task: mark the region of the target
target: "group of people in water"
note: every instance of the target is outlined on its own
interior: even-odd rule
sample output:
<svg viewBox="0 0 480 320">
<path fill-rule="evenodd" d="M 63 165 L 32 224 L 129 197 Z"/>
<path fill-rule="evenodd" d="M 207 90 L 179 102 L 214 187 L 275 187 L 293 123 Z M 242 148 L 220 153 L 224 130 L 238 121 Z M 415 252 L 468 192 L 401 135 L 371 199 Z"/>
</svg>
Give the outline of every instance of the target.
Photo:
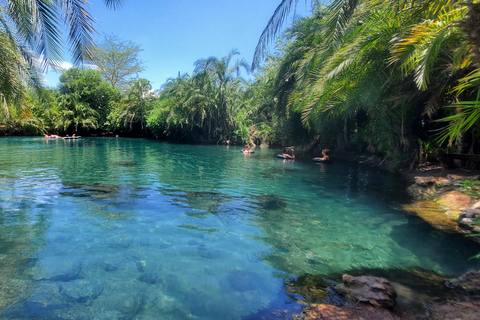
<svg viewBox="0 0 480 320">
<path fill-rule="evenodd" d="M 56 139 L 61 138 L 60 136 L 56 135 L 51 135 L 45 134 L 44 137 L 46 139 Z"/>
<path fill-rule="evenodd" d="M 294 160 L 295 158 L 294 148 L 292 147 L 288 147 L 286 148 L 285 148 L 282 154 L 278 154 L 277 157 L 280 158 L 288 160 Z M 313 161 L 320 162 L 329 161 L 329 157 L 327 153 L 327 152 L 331 151 L 328 149 L 323 149 L 322 152 L 322 157 L 317 157 L 313 158 Z M 245 149 L 241 151 L 246 155 L 250 154 L 255 152 L 251 149 L 250 145 L 247 145 Z"/>
<path fill-rule="evenodd" d="M 52 134 L 53 135 L 44 134 L 44 138 L 47 139 L 60 139 L 58 138 L 67 139 L 76 139 L 80 137 L 78 137 L 74 134 L 71 136 L 67 135 L 64 137 L 62 137 L 58 135 Z"/>
</svg>

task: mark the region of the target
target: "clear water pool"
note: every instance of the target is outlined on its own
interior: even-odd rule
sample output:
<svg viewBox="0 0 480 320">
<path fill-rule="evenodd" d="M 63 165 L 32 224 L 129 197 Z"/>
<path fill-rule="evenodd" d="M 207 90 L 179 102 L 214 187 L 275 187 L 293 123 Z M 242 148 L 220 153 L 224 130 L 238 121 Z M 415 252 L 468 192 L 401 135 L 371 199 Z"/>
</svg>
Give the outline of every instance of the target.
<svg viewBox="0 0 480 320">
<path fill-rule="evenodd" d="M 479 265 L 478 260 L 469 260 L 479 249 L 460 236 L 443 233 L 401 210 L 405 187 L 397 177 L 349 163 L 316 164 L 306 158 L 288 162 L 276 158 L 276 150 L 259 150 L 248 156 L 242 155 L 240 147 L 178 145 L 146 140 L 115 138 L 90 138 L 78 140 L 46 140 L 39 138 L 0 138 L 0 305 L 1 319 L 243 319 L 270 309 L 297 308 L 285 291 L 285 281 L 306 274 L 328 275 L 358 268 L 392 269 L 418 267 L 444 274 L 456 275 Z"/>
</svg>

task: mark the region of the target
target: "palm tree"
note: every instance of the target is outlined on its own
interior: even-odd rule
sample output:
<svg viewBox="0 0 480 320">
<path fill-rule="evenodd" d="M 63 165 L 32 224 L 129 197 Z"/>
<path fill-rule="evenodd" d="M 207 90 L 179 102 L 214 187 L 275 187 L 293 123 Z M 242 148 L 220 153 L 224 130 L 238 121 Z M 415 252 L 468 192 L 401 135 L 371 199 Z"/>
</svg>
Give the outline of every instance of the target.
<svg viewBox="0 0 480 320">
<path fill-rule="evenodd" d="M 431 77 L 438 83 L 438 69 L 449 74 L 449 83 L 445 83 L 444 87 L 454 93 L 446 104 L 434 103 L 428 104 L 435 107 L 434 111 L 438 110 L 440 106 L 447 106 L 451 103 L 451 108 L 447 108 L 447 116 L 439 121 L 448 123 L 440 132 L 439 141 L 442 143 L 448 141 L 449 146 L 456 142 L 460 144 L 464 134 L 478 124 L 480 117 L 480 44 L 474 34 L 478 34 L 478 14 L 474 10 L 480 11 L 480 4 L 471 2 L 465 3 L 459 3 L 455 1 L 444 1 L 439 4 L 425 10 L 426 20 L 407 29 L 402 37 L 395 45 L 392 51 L 393 55 L 391 61 L 400 62 L 402 70 L 405 76 L 413 74 L 417 85 L 421 91 L 431 87 Z"/>
<path fill-rule="evenodd" d="M 98 122 L 99 114 L 85 103 L 79 101 L 79 94 L 64 94 L 59 97 L 57 101 L 59 109 L 55 127 L 67 133 L 72 125 L 76 134 L 80 128 L 84 129 L 82 130 L 95 129 L 98 127 Z"/>
<path fill-rule="evenodd" d="M 61 26 L 66 26 L 68 33 L 68 41 L 72 52 L 74 64 L 79 64 L 92 59 L 91 50 L 93 44 L 92 35 L 95 31 L 93 25 L 93 18 L 86 9 L 88 2 L 84 0 L 36 0 L 32 1 L 22 0 L 5 0 L 0 3 L 0 98 L 5 116 L 8 117 L 9 113 L 6 106 L 17 106 L 23 102 L 26 91 L 25 84 L 40 86 L 38 71 L 51 67 L 55 68 L 60 65 L 62 41 Z M 123 0 L 103 0 L 108 7 L 115 8 L 123 3 Z"/>
<path fill-rule="evenodd" d="M 211 116 L 210 120 L 215 119 L 216 121 L 215 126 L 217 130 L 212 137 L 221 140 L 228 140 L 227 135 L 231 132 L 232 124 L 229 117 L 232 113 L 232 98 L 240 89 L 243 80 L 240 76 L 242 67 L 248 74 L 249 70 L 249 66 L 245 59 L 238 60 L 231 66 L 232 60 L 239 52 L 234 48 L 228 55 L 220 59 L 213 57 L 206 59 L 200 59 L 195 62 L 195 74 L 200 74 L 204 75 L 201 79 L 201 88 L 205 90 L 205 93 L 211 97 L 212 103 L 209 107 Z"/>
<path fill-rule="evenodd" d="M 143 78 L 141 78 L 132 85 L 128 95 L 128 100 L 121 111 L 120 118 L 124 120 L 125 123 L 129 123 L 130 130 L 133 130 L 134 123 L 139 123 L 141 135 L 142 137 L 146 136 L 146 120 L 148 108 L 149 108 L 152 96 L 152 87 L 149 81 Z"/>
<path fill-rule="evenodd" d="M 288 44 L 280 63 L 277 84 L 281 91 L 279 102 L 287 101 L 288 110 L 302 111 L 305 125 L 328 134 L 343 125 L 345 141 L 349 140 L 356 117 L 363 112 L 372 121 L 363 129 L 355 128 L 357 134 L 362 132 L 364 142 L 373 151 L 400 149 L 406 150 L 411 146 L 413 121 L 420 119 L 427 124 L 426 128 L 438 127 L 440 123 L 434 120 L 443 116 L 448 125 L 443 127 L 441 142 L 447 141 L 451 144 L 462 139 L 467 132 L 474 132 L 480 121 L 480 56 L 478 34 L 480 4 L 476 1 L 461 2 L 445 0 L 436 1 L 426 0 L 421 1 L 335 0 L 329 6 L 317 11 L 313 18 L 307 19 L 308 23 L 318 25 L 302 35 L 306 26 L 299 23 L 292 28 L 296 40 Z M 280 5 L 261 36 L 252 68 L 257 67 L 269 35 L 272 40 L 289 10 L 295 9 L 296 2 L 284 0 Z"/>
</svg>

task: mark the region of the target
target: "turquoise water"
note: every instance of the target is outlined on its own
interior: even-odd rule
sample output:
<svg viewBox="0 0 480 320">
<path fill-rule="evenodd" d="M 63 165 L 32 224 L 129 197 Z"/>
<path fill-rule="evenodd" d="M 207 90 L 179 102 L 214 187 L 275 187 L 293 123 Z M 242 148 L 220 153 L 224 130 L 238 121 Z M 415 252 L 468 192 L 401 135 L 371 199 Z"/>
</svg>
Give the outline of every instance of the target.
<svg viewBox="0 0 480 320">
<path fill-rule="evenodd" d="M 1 138 L 0 143 L 0 301 L 0 317 L 4 319 L 245 319 L 275 309 L 296 308 L 285 288 L 285 280 L 306 274 L 332 274 L 358 268 L 376 268 L 385 269 L 418 267 L 449 275 L 457 275 L 480 264 L 469 258 L 477 253 L 478 248 L 460 236 L 443 233 L 401 210 L 404 186 L 398 178 L 348 163 L 319 164 L 300 158 L 293 162 L 275 159 L 276 150 L 258 150 L 255 154 L 244 156 L 238 147 L 175 145 L 156 141 L 113 138 L 91 138 L 74 141 L 48 140 L 37 138 Z"/>
</svg>

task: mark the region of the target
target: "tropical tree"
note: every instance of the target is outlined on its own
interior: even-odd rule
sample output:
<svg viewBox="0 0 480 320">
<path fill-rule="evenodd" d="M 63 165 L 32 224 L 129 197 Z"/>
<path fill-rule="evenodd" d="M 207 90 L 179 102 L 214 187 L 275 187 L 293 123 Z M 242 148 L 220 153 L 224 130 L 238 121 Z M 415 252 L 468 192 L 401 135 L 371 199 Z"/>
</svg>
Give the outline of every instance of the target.
<svg viewBox="0 0 480 320">
<path fill-rule="evenodd" d="M 74 68 L 64 71 L 60 77 L 59 92 L 63 95 L 76 96 L 79 102 L 85 104 L 95 111 L 98 117 L 97 121 L 100 128 L 105 129 L 108 116 L 116 104 L 120 102 L 121 98 L 121 94 L 120 90 L 113 87 L 107 82 L 103 80 L 99 72 L 95 70 Z"/>
<path fill-rule="evenodd" d="M 108 82 L 112 87 L 115 87 L 121 90 L 126 90 L 129 84 L 136 80 L 138 78 L 138 74 L 144 70 L 143 63 L 139 58 L 139 54 L 142 50 L 140 46 L 130 41 L 123 41 L 114 35 L 105 35 L 103 42 L 96 46 L 94 50 L 94 63 L 101 74 L 104 80 Z"/>
<path fill-rule="evenodd" d="M 215 57 L 195 61 L 195 68 L 193 76 L 186 74 L 173 79 L 169 79 L 160 91 L 158 102 L 152 111 L 148 119 L 148 126 L 153 129 L 155 135 L 191 141 L 202 142 L 225 142 L 230 141 L 235 138 L 236 122 L 235 118 L 239 109 L 245 105 L 243 98 L 246 90 L 246 83 L 240 76 L 242 67 L 248 72 L 248 65 L 245 60 L 238 60 L 234 63 L 232 62 L 234 57 L 240 53 L 234 49 L 228 55 L 220 59 Z"/>
<path fill-rule="evenodd" d="M 338 146 L 353 146 L 371 151 L 398 160 L 404 156 L 408 158 L 419 140 L 429 144 L 434 137 L 432 131 L 441 129 L 443 121 L 449 122 L 448 126 L 443 126 L 443 138 L 439 142 L 464 137 L 467 131 L 474 134 L 479 115 L 477 91 L 479 87 L 475 40 L 471 36 L 476 30 L 474 11 L 478 1 L 471 1 L 465 5 L 452 1 L 427 1 L 383 2 L 371 0 L 361 1 L 332 1 L 328 6 L 317 6 L 313 16 L 299 21 L 286 33 L 288 41 L 278 64 L 276 114 L 294 115 L 301 112 L 304 125 Z M 295 6 L 294 1 L 282 1 L 283 8 L 287 11 Z M 268 26 L 279 24 L 272 18 Z"/>
<path fill-rule="evenodd" d="M 433 87 L 438 80 L 439 71 L 448 74 L 447 81 L 443 87 L 448 89 L 451 93 L 448 100 L 430 103 L 430 107 L 434 106 L 436 111 L 442 106 L 450 106 L 445 110 L 446 116 L 439 121 L 448 123 L 440 132 L 440 142 L 448 141 L 449 146 L 455 142 L 459 143 L 459 151 L 467 152 L 468 148 L 462 150 L 463 141 L 468 130 L 475 136 L 475 128 L 479 128 L 480 109 L 480 44 L 473 34 L 478 31 L 480 5 L 479 1 L 470 1 L 466 3 L 460 3 L 456 1 L 443 1 L 439 3 L 431 3 L 423 10 L 426 20 L 407 29 L 401 39 L 394 44 L 392 61 L 401 63 L 401 68 L 404 76 L 413 75 L 418 88 L 422 90 Z"/>
<path fill-rule="evenodd" d="M 158 138 L 162 136 L 169 137 L 184 137 L 194 132 L 194 128 L 200 124 L 193 122 L 192 111 L 188 106 L 194 99 L 196 87 L 195 80 L 187 74 L 180 76 L 180 73 L 177 78 L 170 78 L 162 87 L 157 102 L 149 116 L 147 122 L 148 126 Z M 201 124 L 203 123 L 203 118 Z"/>
</svg>

